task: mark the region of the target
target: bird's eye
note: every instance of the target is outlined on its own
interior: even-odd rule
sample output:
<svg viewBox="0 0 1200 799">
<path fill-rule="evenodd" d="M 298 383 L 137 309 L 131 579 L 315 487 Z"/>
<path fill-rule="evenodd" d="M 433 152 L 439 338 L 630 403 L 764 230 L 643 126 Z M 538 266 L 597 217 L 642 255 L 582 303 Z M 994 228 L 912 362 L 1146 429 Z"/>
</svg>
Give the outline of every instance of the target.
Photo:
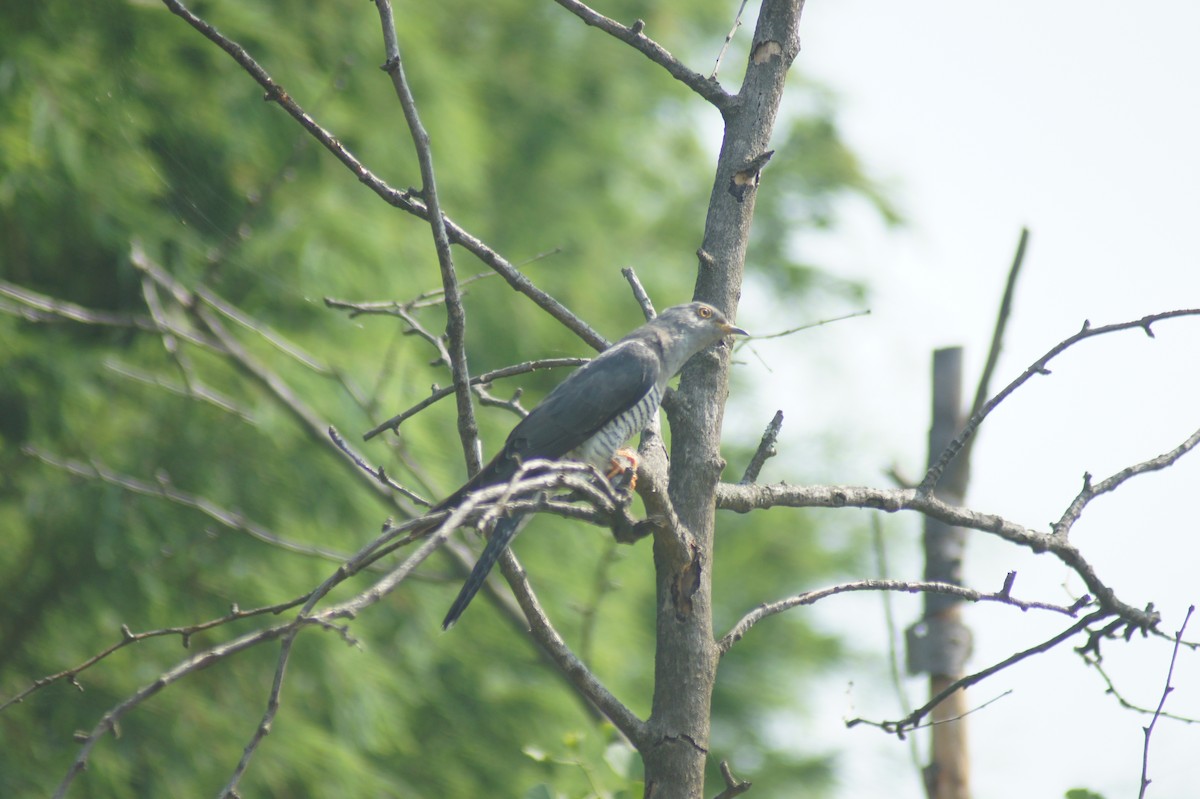
<svg viewBox="0 0 1200 799">
<path fill-rule="evenodd" d="M 700 306 L 697 310 L 698 316 L 703 319 L 707 319 L 711 317 L 713 313 L 713 311 L 710 307 L 706 306 Z"/>
</svg>

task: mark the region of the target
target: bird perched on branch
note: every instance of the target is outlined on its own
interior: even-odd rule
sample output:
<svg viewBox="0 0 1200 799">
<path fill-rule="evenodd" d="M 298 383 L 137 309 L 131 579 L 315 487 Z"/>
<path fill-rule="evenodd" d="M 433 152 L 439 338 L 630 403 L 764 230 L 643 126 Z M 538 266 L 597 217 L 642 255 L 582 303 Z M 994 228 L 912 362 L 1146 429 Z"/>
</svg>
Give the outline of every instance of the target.
<svg viewBox="0 0 1200 799">
<path fill-rule="evenodd" d="M 568 376 L 512 430 L 500 452 L 462 487 L 433 508 L 434 512 L 458 506 L 471 492 L 512 480 L 522 463 L 537 459 L 580 461 L 608 472 L 618 449 L 635 434 L 641 432 L 657 412 L 669 381 L 694 355 L 732 334 L 748 335 L 707 303 L 695 302 L 668 308 Z M 453 625 L 482 586 L 493 565 L 517 533 L 522 514 L 499 519 L 483 551 L 444 620 L 444 630 Z"/>
</svg>

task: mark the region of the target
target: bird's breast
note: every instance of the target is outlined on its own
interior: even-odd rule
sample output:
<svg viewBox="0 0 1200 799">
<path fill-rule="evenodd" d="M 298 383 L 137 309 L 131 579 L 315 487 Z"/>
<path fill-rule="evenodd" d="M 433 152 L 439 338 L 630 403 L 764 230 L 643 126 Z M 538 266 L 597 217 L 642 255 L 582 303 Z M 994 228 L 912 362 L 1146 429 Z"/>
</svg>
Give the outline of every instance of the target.
<svg viewBox="0 0 1200 799">
<path fill-rule="evenodd" d="M 588 439 L 569 453 L 569 458 L 590 463 L 603 470 L 608 468 L 615 452 L 635 434 L 643 430 L 657 411 L 662 398 L 662 391 L 654 385 L 649 392 L 633 405 L 607 422 Z"/>
</svg>

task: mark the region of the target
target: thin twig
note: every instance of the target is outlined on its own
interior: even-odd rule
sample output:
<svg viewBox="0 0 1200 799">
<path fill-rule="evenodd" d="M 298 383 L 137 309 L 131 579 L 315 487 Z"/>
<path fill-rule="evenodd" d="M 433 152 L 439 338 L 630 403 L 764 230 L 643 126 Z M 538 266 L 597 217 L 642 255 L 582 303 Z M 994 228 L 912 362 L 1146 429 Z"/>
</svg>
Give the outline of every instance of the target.
<svg viewBox="0 0 1200 799">
<path fill-rule="evenodd" d="M 425 202 L 411 192 L 396 190 L 367 169 L 345 146 L 340 140 L 316 122 L 243 48 L 186 8 L 180 0 L 162 0 L 167 8 L 228 54 L 265 90 L 265 100 L 276 103 L 332 154 L 364 184 L 385 202 L 420 218 L 428 220 L 429 210 Z M 443 221 L 450 241 L 462 246 L 505 279 L 511 287 L 523 294 L 594 348 L 601 350 L 608 346 L 607 340 L 550 295 L 539 288 L 515 266 L 478 238 L 472 235 L 448 218 Z"/>
<path fill-rule="evenodd" d="M 1161 470 L 1170 466 L 1182 456 L 1200 444 L 1200 429 L 1182 443 L 1168 452 L 1134 465 L 1124 468 L 1097 484 L 1093 485 L 1090 474 L 1084 474 L 1084 486 L 1060 519 L 1051 526 L 1056 535 L 1066 536 L 1085 508 L 1094 498 L 1112 491 L 1131 478 L 1138 475 Z"/>
<path fill-rule="evenodd" d="M 1008 689 L 986 701 L 954 716 L 918 723 L 906 728 L 906 731 L 931 728 L 959 721 L 1013 694 L 1013 689 Z M 861 725 L 876 727 L 890 733 L 896 733 L 892 726 L 893 722 L 878 722 L 862 718 L 853 720 L 854 726 Z M 903 732 L 898 732 L 899 737 L 904 738 L 909 737 Z M 913 744 L 915 750 L 915 740 Z"/>
<path fill-rule="evenodd" d="M 578 17 L 589 26 L 596 27 L 636 49 L 652 61 L 663 67 L 670 75 L 722 111 L 726 110 L 735 98 L 726 92 L 714 78 L 704 76 L 689 69 L 660 45 L 644 34 L 645 23 L 638 19 L 632 26 L 625 26 L 597 12 L 578 0 L 555 0 L 558 4 Z"/>
<path fill-rule="evenodd" d="M 30 321 L 48 321 L 52 319 L 59 319 L 92 325 L 135 328 L 149 332 L 159 332 L 159 327 L 152 318 L 141 314 L 128 314 L 89 309 L 83 306 L 54 298 L 0 279 L 0 296 L 5 296 L 16 301 L 22 306 L 46 316 L 25 316 Z"/>
<path fill-rule="evenodd" d="M 1151 737 L 1156 723 L 1162 714 L 1167 698 L 1175 690 L 1171 683 L 1176 661 L 1183 635 L 1189 621 L 1196 608 L 1192 605 L 1188 609 L 1182 624 L 1175 636 L 1175 642 L 1161 698 L 1149 724 L 1144 728 L 1144 741 L 1141 768 L 1139 799 L 1144 799 L 1145 793 L 1151 782 L 1148 776 L 1148 761 Z"/>
<path fill-rule="evenodd" d="M 113 358 L 107 358 L 104 362 L 105 367 L 121 377 L 158 388 L 179 396 L 206 402 L 223 411 L 234 415 L 250 424 L 256 424 L 255 417 L 249 409 L 241 406 L 232 399 L 200 382 L 196 378 L 184 386 L 154 374 L 120 362 Z"/>
<path fill-rule="evenodd" d="M 834 508 L 855 507 L 889 512 L 914 511 L 936 518 L 952 526 L 963 527 L 988 533 L 1038 553 L 1049 552 L 1075 572 L 1083 581 L 1099 606 L 1118 616 L 1123 623 L 1140 630 L 1152 631 L 1161 619 L 1155 610 L 1134 607 L 1120 600 L 1112 589 L 1101 579 L 1093 566 L 1066 537 L 1033 530 L 998 516 L 947 503 L 918 489 L 882 489 L 853 486 L 797 486 L 784 484 L 748 485 L 722 483 L 717 486 L 717 508 L 744 513 L 770 507 L 819 507 Z"/>
<path fill-rule="evenodd" d="M 851 727 L 861 724 L 869 724 L 902 737 L 909 731 L 917 728 L 921 720 L 950 695 L 980 682 L 993 674 L 1009 667 L 1033 655 L 1046 652 L 1085 629 L 1091 624 L 1111 615 L 1109 611 L 1097 610 L 1078 621 L 1062 632 L 1039 644 L 1017 653 L 989 667 L 955 681 L 924 705 L 913 711 L 903 718 L 895 721 L 875 722 L 860 718 L 848 720 L 846 726 Z"/>
<path fill-rule="evenodd" d="M 82 690 L 77 676 L 124 647 L 153 638 L 179 635 L 184 648 L 190 647 L 190 639 L 194 634 L 247 618 L 270 614 L 278 614 L 302 603 L 307 599 L 305 595 L 282 603 L 243 611 L 235 604 L 225 616 L 188 625 L 157 629 L 134 634 L 125 624 L 121 628 L 121 640 L 100 651 L 72 668 L 39 678 L 26 688 L 0 704 L 0 713 L 12 705 L 21 703 L 32 694 L 49 685 L 66 680 Z"/>
<path fill-rule="evenodd" d="M 282 537 L 246 517 L 240 512 L 225 508 L 204 497 L 178 489 L 163 479 L 151 483 L 113 470 L 93 459 L 88 463 L 59 457 L 33 445 L 25 445 L 22 452 L 52 467 L 83 478 L 101 481 L 137 495 L 157 497 L 204 514 L 228 529 L 243 532 L 257 540 L 286 551 L 340 563 L 345 561 L 347 554 L 316 545 L 301 544 Z"/>
<path fill-rule="evenodd" d="M 544 369 L 581 366 L 589 361 L 585 358 L 556 358 L 530 361 L 505 367 L 472 377 L 470 382 L 474 385 L 491 383 L 496 380 Z M 429 397 L 367 431 L 363 436 L 363 440 L 368 440 L 388 430 L 395 430 L 404 422 L 438 401 L 454 393 L 454 388 L 436 388 Z"/>
<path fill-rule="evenodd" d="M 632 267 L 623 267 L 621 270 L 622 274 L 630 285 L 635 298 L 639 304 L 643 312 L 644 318 L 649 321 L 655 318 L 657 314 L 652 301 L 649 296 L 637 275 L 635 271 Z"/>
<path fill-rule="evenodd" d="M 291 625 L 281 624 L 248 633 L 233 640 L 209 649 L 178 664 L 132 694 L 105 713 L 90 733 L 82 739 L 80 751 L 53 795 L 54 799 L 63 799 L 75 778 L 85 769 L 91 751 L 104 735 L 116 729 L 119 720 L 136 707 L 157 693 L 191 674 L 204 669 L 260 644 L 277 638 L 284 634 Z"/>
<path fill-rule="evenodd" d="M 735 18 L 733 26 L 726 36 L 723 44 L 715 61 L 714 66 L 709 78 L 715 80 L 718 74 L 721 62 L 724 57 L 733 38 L 742 25 L 742 16 L 749 0 L 742 0 Z"/>
<path fill-rule="evenodd" d="M 751 484 L 756 482 L 763 466 L 767 460 L 777 454 L 775 445 L 783 423 L 783 411 L 778 409 L 761 437 L 760 442 L 745 471 L 740 481 L 741 484 Z"/>
<path fill-rule="evenodd" d="M 1112 678 L 1103 667 L 1101 659 L 1090 653 L 1079 652 L 1085 663 L 1099 674 L 1106 687 L 1105 693 L 1112 696 L 1119 705 L 1128 710 L 1145 715 L 1155 715 L 1156 709 L 1138 705 L 1128 700 L 1117 687 Z M 1187 724 L 1200 724 L 1200 718 L 1189 717 L 1161 711 L 1158 716 Z M 1178 645 L 1185 646 L 1185 642 L 1180 641 Z M 1174 641 L 1174 637 L 1172 633 L 1169 637 Z"/>
<path fill-rule="evenodd" d="M 907 714 L 911 712 L 912 704 L 904 684 L 900 662 L 900 656 L 897 644 L 899 637 L 893 604 L 893 592 L 885 591 L 879 593 L 883 609 L 888 643 L 887 647 L 889 675 L 901 712 Z M 890 570 L 888 563 L 886 543 L 884 538 L 880 514 L 871 514 L 871 531 L 872 551 L 876 559 L 877 579 L 889 579 Z M 921 763 L 917 740 L 915 736 L 910 739 L 909 753 L 912 765 L 918 778 L 922 778 L 923 768 Z"/>
<path fill-rule="evenodd" d="M 719 653 L 723 655 L 756 624 L 766 618 L 800 606 L 805 606 L 834 595 L 851 592 L 870 591 L 891 591 L 909 593 L 932 593 L 958 597 L 964 601 L 979 602 L 994 602 L 1010 605 L 1025 611 L 1033 609 L 1050 611 L 1074 617 L 1079 609 L 1070 607 L 1035 601 L 1020 600 L 1010 595 L 1006 587 L 997 592 L 985 593 L 949 583 L 893 580 L 884 579 L 855 581 L 807 592 L 774 602 L 762 604 L 742 617 L 717 644 Z"/>
<path fill-rule="evenodd" d="M 714 798 L 717 799 L 731 799 L 748 791 L 752 786 L 753 782 L 739 780 L 735 778 L 727 761 L 722 760 L 720 764 L 720 771 L 725 784 L 725 789 Z M 744 8 L 745 2 L 742 3 Z"/>
<path fill-rule="evenodd" d="M 303 366 L 319 374 L 330 376 L 334 374 L 335 370 L 296 344 L 287 340 L 283 335 L 272 329 L 261 321 L 251 317 L 210 289 L 202 285 L 196 285 L 193 290 L 196 296 L 222 315 L 246 329 L 256 334 L 277 350 Z"/>
<path fill-rule="evenodd" d="M 829 324 L 854 318 L 863 317 L 871 314 L 870 308 L 857 311 L 842 315 L 805 324 L 776 333 L 759 335 L 752 335 L 746 338 L 758 341 L 783 337 L 791 335 L 795 333 Z"/>
<path fill-rule="evenodd" d="M 1058 343 L 1032 364 L 1020 375 L 974 413 L 954 440 L 949 444 L 926 474 L 918 489 L 925 494 L 931 492 L 950 462 L 959 452 L 988 414 L 1018 388 L 1036 375 L 1046 375 L 1050 373 L 1047 367 L 1050 361 L 1067 349 L 1083 340 L 1110 333 L 1140 328 L 1148 336 L 1153 338 L 1152 324 L 1168 319 L 1200 315 L 1200 309 L 1181 309 L 1148 315 L 1141 319 L 1095 327 L 1086 321 L 1078 332 Z"/>
<path fill-rule="evenodd" d="M 1027 249 L 1029 238 L 1029 229 L 1022 227 L 1015 254 L 1007 277 L 1005 289 L 999 309 L 984 368 L 980 377 L 971 410 L 972 416 L 982 408 L 988 396 L 990 383 L 1001 353 L 1008 320 L 1011 314 L 1015 296 L 1015 288 Z"/>
<path fill-rule="evenodd" d="M 422 181 L 421 194 L 425 202 L 441 273 L 447 317 L 446 341 L 456 398 L 458 431 L 469 473 L 473 475 L 482 467 L 478 425 L 474 413 L 466 351 L 466 318 L 445 220 L 441 210 L 432 154 L 430 138 L 421 121 L 414 97 L 406 77 L 400 52 L 390 0 L 376 0 L 375 4 L 379 13 L 387 61 L 382 68 L 390 77 L 414 143 Z"/>
<path fill-rule="evenodd" d="M 362 470 L 384 485 L 425 507 L 431 507 L 433 503 L 409 489 L 396 482 L 388 476 L 382 466 L 374 468 L 367 464 L 363 457 L 351 449 L 345 439 L 331 425 L 328 429 L 328 434 L 333 443 Z"/>
</svg>

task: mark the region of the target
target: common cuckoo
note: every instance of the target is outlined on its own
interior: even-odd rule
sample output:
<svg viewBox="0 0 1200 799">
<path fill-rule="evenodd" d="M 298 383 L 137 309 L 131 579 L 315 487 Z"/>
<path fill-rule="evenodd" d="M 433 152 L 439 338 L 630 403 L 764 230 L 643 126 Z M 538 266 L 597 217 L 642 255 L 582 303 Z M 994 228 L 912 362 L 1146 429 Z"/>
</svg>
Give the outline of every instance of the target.
<svg viewBox="0 0 1200 799">
<path fill-rule="evenodd" d="M 456 507 L 473 491 L 511 480 L 522 462 L 539 459 L 580 461 L 607 471 L 618 449 L 635 434 L 643 430 L 657 411 L 669 381 L 693 355 L 728 336 L 747 333 L 731 323 L 717 310 L 706 303 L 695 302 L 666 309 L 654 319 L 641 326 L 571 374 L 555 388 L 510 432 L 501 451 L 462 487 L 436 506 L 435 511 Z M 519 530 L 521 514 L 499 519 L 484 549 L 443 622 L 444 630 L 453 625 L 480 589 L 492 567 Z"/>
</svg>

